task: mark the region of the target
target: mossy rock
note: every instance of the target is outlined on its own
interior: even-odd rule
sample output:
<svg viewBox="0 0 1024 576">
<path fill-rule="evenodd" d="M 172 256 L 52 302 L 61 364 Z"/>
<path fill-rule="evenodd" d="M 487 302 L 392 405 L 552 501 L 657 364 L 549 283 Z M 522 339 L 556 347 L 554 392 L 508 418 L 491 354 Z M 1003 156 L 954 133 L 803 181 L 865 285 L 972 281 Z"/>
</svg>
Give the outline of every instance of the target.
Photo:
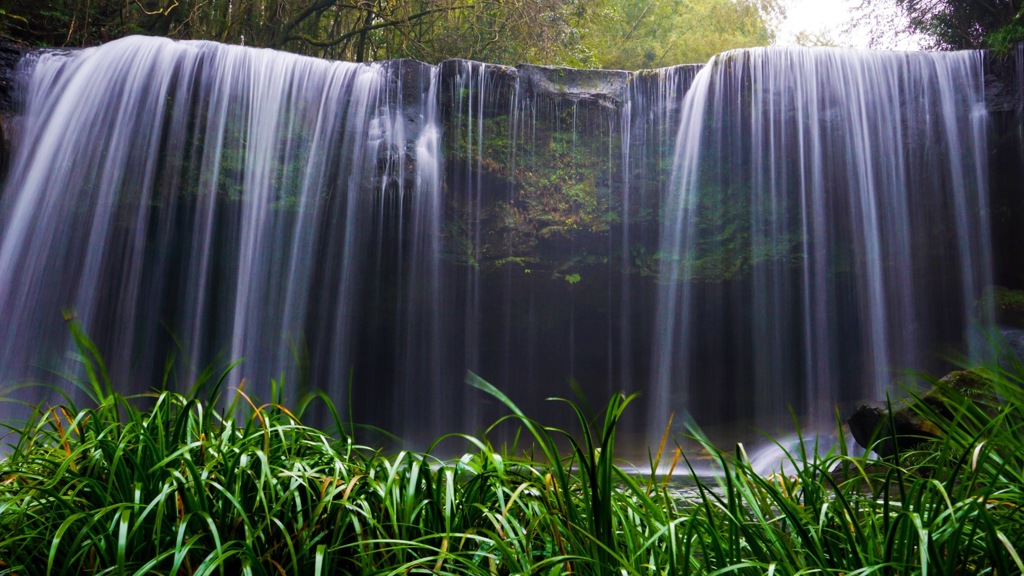
<svg viewBox="0 0 1024 576">
<path fill-rule="evenodd" d="M 951 372 L 938 381 L 932 389 L 922 396 L 899 405 L 893 405 L 891 415 L 887 406 L 873 405 L 861 405 L 848 420 L 851 433 L 858 444 L 867 450 L 872 450 L 883 459 L 888 459 L 901 452 L 917 448 L 925 443 L 942 437 L 942 422 L 952 421 L 959 405 L 967 400 L 987 412 L 994 410 L 998 399 L 992 388 L 991 381 L 984 375 L 971 370 Z"/>
<path fill-rule="evenodd" d="M 520 76 L 528 85 L 528 91 L 536 97 L 570 101 L 595 103 L 609 108 L 618 109 L 624 102 L 631 74 L 624 71 L 588 69 L 577 69 L 553 66 L 521 65 L 517 67 Z"/>
<path fill-rule="evenodd" d="M 1024 290 L 1012 289 L 1000 286 L 994 286 L 987 290 L 979 302 L 979 308 L 991 307 L 995 316 L 995 320 L 999 325 L 1018 328 L 1024 328 Z"/>
<path fill-rule="evenodd" d="M 891 415 L 885 406 L 861 405 L 848 420 L 850 431 L 858 445 L 867 450 L 871 450 L 884 459 L 890 459 L 899 452 L 913 449 L 928 441 L 939 437 L 938 430 L 907 407 L 894 410 Z"/>
<path fill-rule="evenodd" d="M 985 376 L 973 370 L 952 371 L 938 381 L 941 384 L 964 398 L 975 400 L 990 400 L 994 398 L 991 381 Z M 944 402 L 949 401 L 947 392 L 941 387 L 936 387 L 923 398 L 930 398 Z"/>
</svg>

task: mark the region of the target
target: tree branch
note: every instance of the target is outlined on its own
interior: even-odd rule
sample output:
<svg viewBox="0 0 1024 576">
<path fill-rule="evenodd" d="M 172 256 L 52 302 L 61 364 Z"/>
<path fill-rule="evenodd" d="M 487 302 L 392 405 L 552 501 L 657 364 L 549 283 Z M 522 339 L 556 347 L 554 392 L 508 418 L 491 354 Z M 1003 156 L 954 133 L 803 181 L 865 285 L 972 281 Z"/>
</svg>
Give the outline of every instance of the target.
<svg viewBox="0 0 1024 576">
<path fill-rule="evenodd" d="M 169 15 L 171 11 L 179 5 L 178 0 L 172 0 L 172 4 L 165 9 L 152 11 L 147 10 L 145 6 L 141 2 L 141 0 L 134 0 L 144 14 L 151 16 L 160 15 L 165 16 Z"/>
<path fill-rule="evenodd" d="M 438 13 L 460 10 L 474 6 L 474 3 L 456 6 L 435 8 L 422 11 L 401 20 L 387 21 L 360 28 L 329 40 L 319 40 L 303 35 L 294 35 L 283 38 L 281 45 L 292 41 L 302 41 L 312 46 L 324 48 L 336 46 L 355 36 L 383 28 L 396 27 L 411 23 L 430 15 Z"/>
<path fill-rule="evenodd" d="M 290 34 L 292 30 L 302 22 L 317 12 L 325 10 L 333 6 L 352 9 L 359 9 L 359 5 L 349 4 L 342 4 L 335 0 L 320 0 L 311 4 L 306 8 L 300 12 L 289 22 L 283 27 L 282 34 L 284 36 Z M 288 40 L 281 41 L 282 44 Z"/>
</svg>

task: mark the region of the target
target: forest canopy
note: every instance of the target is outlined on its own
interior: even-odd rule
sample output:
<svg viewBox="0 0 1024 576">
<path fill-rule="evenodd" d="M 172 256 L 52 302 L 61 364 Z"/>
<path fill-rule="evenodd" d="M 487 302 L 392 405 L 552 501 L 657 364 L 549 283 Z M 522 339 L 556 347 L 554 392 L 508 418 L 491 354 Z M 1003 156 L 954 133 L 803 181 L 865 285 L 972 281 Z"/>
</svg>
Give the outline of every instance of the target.
<svg viewBox="0 0 1024 576">
<path fill-rule="evenodd" d="M 922 48 L 934 50 L 953 50 L 986 48 L 1004 51 L 1017 42 L 1024 40 L 1024 0 L 862 0 L 859 10 L 861 15 L 855 24 L 874 30 L 876 41 L 884 35 L 914 35 L 921 38 Z M 894 20 L 890 17 L 894 12 L 903 18 Z"/>
<path fill-rule="evenodd" d="M 353 61 L 411 58 L 434 63 L 449 58 L 464 58 L 503 64 L 536 63 L 591 68 L 641 69 L 707 61 L 712 55 L 730 49 L 771 44 L 784 17 L 785 0 L 0 0 L 0 35 L 37 46 L 89 46 L 132 34 L 158 35 L 178 39 L 204 39 L 285 50 L 312 56 Z M 1001 51 L 1024 39 L 1024 0 L 862 0 L 854 27 L 871 30 L 877 39 L 913 35 L 924 48 L 943 50 L 990 47 Z"/>
<path fill-rule="evenodd" d="M 635 69 L 705 61 L 723 50 L 771 43 L 775 21 L 780 15 L 779 0 L 0 0 L 0 33 L 33 44 L 55 46 L 88 46 L 132 34 L 160 35 L 178 39 L 202 39 L 281 49 L 313 56 L 354 61 L 365 61 L 408 57 L 433 63 L 455 57 L 505 64 L 532 63 Z"/>
</svg>

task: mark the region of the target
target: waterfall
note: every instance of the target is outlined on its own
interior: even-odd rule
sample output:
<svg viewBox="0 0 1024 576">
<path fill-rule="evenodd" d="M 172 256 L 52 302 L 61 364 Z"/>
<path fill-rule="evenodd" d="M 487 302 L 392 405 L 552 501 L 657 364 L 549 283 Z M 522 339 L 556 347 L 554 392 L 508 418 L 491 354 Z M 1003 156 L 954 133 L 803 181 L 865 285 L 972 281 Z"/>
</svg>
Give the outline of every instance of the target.
<svg viewBox="0 0 1024 576">
<path fill-rule="evenodd" d="M 757 49 L 718 55 L 697 77 L 684 103 L 662 237 L 660 308 L 651 411 L 655 427 L 666 422 L 672 409 L 698 420 L 721 421 L 726 414 L 770 431 L 789 419 L 787 408 L 828 421 L 837 405 L 884 398 L 900 371 L 942 366 L 943 355 L 971 349 L 971 324 L 984 323 L 973 305 L 991 278 L 987 215 L 986 120 L 981 53 L 971 52 L 939 54 L 797 49 Z"/>
<path fill-rule="evenodd" d="M 353 333 L 365 321 L 357 304 L 367 295 L 371 254 L 384 255 L 386 237 L 398 270 L 389 271 L 407 298 L 434 300 L 437 288 L 420 289 L 420 282 L 437 285 L 440 159 L 435 99 L 430 96 L 414 135 L 395 100 L 403 88 L 389 86 L 383 66 L 331 62 L 210 43 L 133 38 L 79 52 L 45 52 L 31 67 L 22 143 L 17 147 L 6 186 L 0 254 L 0 312 L 12 328 L 2 342 L 5 380 L 45 377 L 46 373 L 75 373 L 62 351 L 67 342 L 62 314 L 74 315 L 105 353 L 114 382 L 141 381 L 140 390 L 159 385 L 167 351 L 176 351 L 180 381 L 187 384 L 218 358 L 244 360 L 230 378 L 236 387 L 243 377 L 264 398 L 272 379 L 297 387 L 300 374 L 338 383 L 348 379 Z M 407 339 L 424 339 L 434 321 L 410 316 L 398 321 Z M 409 159 L 415 164 L 413 178 L 405 178 Z"/>
<path fill-rule="evenodd" d="M 8 324 L 0 339 L 0 382 L 7 387 L 27 380 L 66 384 L 84 376 L 65 324 L 73 317 L 96 342 L 116 386 L 127 395 L 165 386 L 187 389 L 196 379 L 238 360 L 226 383 L 264 401 L 321 390 L 358 423 L 382 428 L 418 446 L 446 432 L 478 432 L 502 415 L 502 408 L 462 384 L 467 370 L 481 374 L 542 421 L 573 426 L 572 414 L 546 397 L 582 395 L 596 408 L 614 391 L 640 392 L 646 399 L 623 423 L 619 437 L 642 453 L 673 411 L 723 429 L 776 428 L 791 406 L 799 415 L 828 415 L 836 403 L 883 398 L 897 370 L 942 367 L 942 353 L 970 350 L 975 298 L 992 276 L 986 228 L 986 119 L 979 54 L 916 54 L 764 49 L 723 54 L 704 67 L 684 66 L 635 73 L 448 61 L 436 66 L 409 61 L 350 64 L 214 43 L 127 38 L 94 49 L 36 52 L 23 62 L 20 118 L 0 206 L 0 315 Z M 60 398 L 16 390 L 19 401 L 53 403 Z"/>
</svg>

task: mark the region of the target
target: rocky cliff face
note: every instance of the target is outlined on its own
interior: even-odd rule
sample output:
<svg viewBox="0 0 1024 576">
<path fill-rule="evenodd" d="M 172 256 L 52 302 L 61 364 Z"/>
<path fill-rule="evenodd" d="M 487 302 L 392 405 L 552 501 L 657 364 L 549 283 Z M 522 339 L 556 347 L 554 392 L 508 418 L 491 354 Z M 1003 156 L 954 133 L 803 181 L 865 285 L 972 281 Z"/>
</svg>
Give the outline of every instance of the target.
<svg viewBox="0 0 1024 576">
<path fill-rule="evenodd" d="M 441 77 L 447 79 L 467 69 L 486 69 L 488 81 L 497 90 L 518 88 L 522 94 L 539 101 L 557 101 L 569 104 L 598 105 L 616 110 L 623 105 L 631 82 L 643 82 L 651 76 L 643 72 L 631 72 L 607 70 L 584 70 L 559 67 L 524 65 L 511 67 L 454 59 L 439 64 Z M 32 49 L 9 42 L 0 42 L 0 115 L 7 118 L 17 114 L 16 90 L 18 62 Z M 402 102 L 417 108 L 422 98 L 422 88 L 428 80 L 432 66 L 412 60 L 397 60 L 384 64 L 396 83 L 402 82 Z M 442 99 L 450 98 L 452 94 L 442 94 Z"/>
<path fill-rule="evenodd" d="M 0 110 L 8 113 L 13 108 L 14 102 L 14 89 L 16 81 L 15 77 L 18 64 L 27 51 L 25 47 L 5 41 L 0 41 Z"/>
<path fill-rule="evenodd" d="M 0 41 L 0 177 L 6 171 L 6 167 L 9 148 L 8 139 L 10 130 L 9 121 L 14 112 L 15 106 L 15 96 L 16 72 L 18 64 L 26 52 L 25 48 L 19 45 L 4 41 Z"/>
<path fill-rule="evenodd" d="M 986 72 L 985 83 L 986 102 L 990 113 L 1019 112 L 1024 104 L 1022 100 L 1022 81 L 1021 77 L 1022 56 L 1024 56 L 1024 43 L 1011 54 L 1006 56 L 1000 56 L 990 53 L 986 53 L 985 68 Z"/>
<path fill-rule="evenodd" d="M 1016 288 L 1024 288 L 1024 268 L 1020 265 L 1024 250 L 1024 194 L 1022 194 L 1024 178 L 1024 44 L 1020 44 L 1011 56 L 1004 57 L 988 56 L 986 63 L 986 83 L 985 88 L 989 119 L 989 184 L 995 283 Z"/>
<path fill-rule="evenodd" d="M 446 127 L 447 159 L 461 159 L 471 153 L 458 138 L 467 133 L 458 125 L 466 114 L 476 117 L 473 122 L 485 122 L 490 133 L 503 127 L 511 133 L 510 123 L 529 107 L 531 114 L 549 114 L 549 122 L 559 123 L 558 114 L 581 114 L 584 126 L 618 124 L 633 94 L 636 100 L 658 101 L 650 95 L 660 92 L 663 99 L 680 99 L 699 65 L 678 76 L 680 84 L 669 88 L 661 71 L 632 72 L 524 65 L 513 67 L 450 59 L 437 67 L 408 59 L 382 63 L 393 82 L 390 92 L 403 103 L 409 142 L 415 141 L 432 75 L 436 72 L 441 86 L 463 86 L 461 90 L 440 89 L 440 116 Z M 1024 251 L 1024 196 L 1020 192 L 1024 166 L 1024 44 L 1005 58 L 986 54 L 985 90 L 991 140 L 989 161 L 992 227 L 997 284 L 1024 288 L 1024 268 L 1018 265 Z M 0 42 L 0 176 L 5 172 L 12 137 L 18 126 L 17 72 L 19 63 L 32 49 L 8 42 Z M 480 148 L 477 153 L 487 155 L 489 146 L 497 148 L 490 152 L 505 153 L 504 142 L 493 139 L 471 144 Z M 473 91 L 488 91 L 487 106 L 478 106 Z M 512 177 L 493 164 L 485 162 L 495 177 Z M 666 118 L 659 130 L 671 132 L 671 119 Z M 599 145 L 592 150 L 574 150 L 575 155 L 598 153 Z M 411 157 L 404 160 L 411 167 Z M 413 170 L 403 172 L 411 177 Z"/>
<path fill-rule="evenodd" d="M 586 70 L 557 67 L 526 65 L 512 67 L 478 63 L 462 60 L 450 60 L 441 64 L 442 74 L 453 74 L 462 65 L 483 66 L 509 83 L 520 82 L 528 94 L 545 99 L 595 103 L 615 108 L 622 105 L 630 83 L 641 80 L 647 75 L 643 72 L 630 72 L 610 70 Z M 1022 109 L 1022 85 L 1021 80 L 1022 50 L 1019 46 L 1015 53 L 1006 57 L 986 56 L 986 98 L 990 112 L 1016 112 Z M 0 114 L 11 116 L 15 102 L 16 69 L 19 62 L 31 49 L 22 45 L 0 40 Z M 425 73 L 429 65 L 405 59 L 395 70 L 403 70 L 406 76 Z"/>
<path fill-rule="evenodd" d="M 262 351 L 283 344 L 293 323 L 308 335 L 318 382 L 395 382 L 402 405 L 441 415 L 450 381 L 459 382 L 468 365 L 504 385 L 532 381 L 527 402 L 541 402 L 567 373 L 597 392 L 614 388 L 639 390 L 652 381 L 651 349 L 676 350 L 672 342 L 655 342 L 660 281 L 678 267 L 693 286 L 694 357 L 709 358 L 707 370 L 691 373 L 695 399 L 709 417 L 757 419 L 765 401 L 790 402 L 745 391 L 759 367 L 742 359 L 763 354 L 767 382 L 787 382 L 783 393 L 805 401 L 790 376 L 803 370 L 787 351 L 799 348 L 782 337 L 806 331 L 795 318 L 807 292 L 855 293 L 860 277 L 856 250 L 836 249 L 820 262 L 822 285 L 849 287 L 832 290 L 806 281 L 807 243 L 801 244 L 798 207 L 773 200 L 793 188 L 782 181 L 769 195 L 759 176 L 802 165 L 797 145 L 746 146 L 743 136 L 794 116 L 794 106 L 754 118 L 749 102 L 798 84 L 794 61 L 774 66 L 775 76 L 740 75 L 745 56 L 725 56 L 722 71 L 736 82 L 692 95 L 737 105 L 694 123 L 732 143 L 707 161 L 719 167 L 692 195 L 700 220 L 687 218 L 688 229 L 703 229 L 684 268 L 659 248 L 667 211 L 661 202 L 681 196 L 671 177 L 684 97 L 699 67 L 637 72 L 576 70 L 536 66 L 508 67 L 454 59 L 435 66 L 405 59 L 346 69 L 345 92 L 295 78 L 293 92 L 324 103 L 322 117 L 282 106 L 281 85 L 250 83 L 225 97 L 214 90 L 229 83 L 225 76 L 204 77 L 202 93 L 169 80 L 170 90 L 153 91 L 159 73 L 138 72 L 129 88 L 145 95 L 148 108 L 136 115 L 106 100 L 123 82 L 108 72 L 105 47 L 73 57 L 101 57 L 77 83 L 91 98 L 65 88 L 48 90 L 65 104 L 50 136 L 25 141 L 53 144 L 38 154 L 48 173 L 66 168 L 51 160 L 91 153 L 93 162 L 118 164 L 116 183 L 104 188 L 70 171 L 55 184 L 40 182 L 39 190 L 58 194 L 75 226 L 37 233 L 101 255 L 90 288 L 68 275 L 85 258 L 69 256 L 66 267 L 44 250 L 25 249 L 25 262 L 40 263 L 37 285 L 67 287 L 84 296 L 79 310 L 108 304 L 115 310 L 169 310 L 182 320 L 169 330 L 148 316 L 133 324 L 99 319 L 89 333 L 107 350 L 129 341 L 157 359 L 169 332 L 188 334 L 197 351 L 214 353 L 230 340 L 233 356 L 266 360 L 248 367 L 260 383 L 289 369 L 292 360 Z M 922 84 L 959 90 L 969 77 L 970 98 L 948 106 L 957 124 L 957 138 L 931 139 L 942 128 L 886 148 L 858 147 L 864 163 L 918 153 L 970 164 L 995 148 L 990 174 L 971 176 L 968 217 L 984 214 L 988 205 L 972 192 L 990 175 L 1001 216 L 993 229 L 1006 272 L 1019 268 L 1021 165 L 1020 60 L 989 60 L 985 104 L 978 54 L 962 54 L 964 66 L 930 74 Z M 921 274 L 946 268 L 947 260 L 930 257 L 962 242 L 941 202 L 952 179 L 929 163 L 925 178 L 910 177 L 916 196 L 902 196 L 918 242 L 900 253 L 925 253 Z M 912 328 L 934 337 L 906 348 L 956 340 L 963 334 L 959 311 L 943 317 L 940 303 L 965 298 L 934 276 L 905 291 L 929 324 Z M 17 130 L 19 100 L 12 80 L 20 52 L 15 48 L 0 66 L 0 105 Z M 104 245 L 87 239 L 93 216 L 83 195 L 109 187 L 101 215 L 115 232 Z M 862 185 L 840 177 L 811 190 L 841 211 Z M 275 81 L 295 70 L 331 66 L 292 55 L 264 53 Z M 889 106 L 871 108 L 870 127 L 899 107 L 923 110 L 924 92 L 900 90 Z M 841 79 L 818 83 L 838 102 L 820 118 L 835 125 L 851 106 Z M 61 54 L 38 56 L 39 79 L 70 77 L 75 66 Z M 823 249 L 854 243 L 854 219 L 837 219 L 841 224 L 820 236 Z M 843 320 L 806 334 L 843 334 L 859 329 L 859 310 L 851 305 Z M 842 375 L 860 370 L 861 344 L 843 342 Z M 139 143 L 164 129 L 168 129 L 151 156 L 132 162 Z M 273 104 L 234 116 L 221 112 L 270 93 Z M 252 62 L 255 52 L 207 44 L 204 50 L 233 53 L 231 63 Z M 987 106 L 998 146 L 966 137 L 980 134 Z M 8 309 L 19 311 L 32 331 L 38 315 L 12 297 Z M 467 399 L 468 429 L 489 418 Z M 829 145 L 807 161 L 819 164 L 830 149 L 845 157 L 849 145 Z M 140 262 L 156 253 L 159 263 L 128 269 L 137 260 L 119 256 L 135 249 Z M 204 142 L 216 142 L 216 156 L 183 153 Z M 275 299 L 294 289 L 298 305 L 284 312 Z M 137 363 L 126 353 L 118 369 L 128 381 Z M 224 103 L 192 117 L 188 112 L 217 96 Z M 887 121 L 887 126 L 917 126 L 915 113 Z M 161 49 L 192 53 L 190 47 L 163 40 Z M 87 100 L 95 122 L 76 123 Z M 243 333 L 249 327 L 276 340 L 269 344 Z M 651 412 L 685 400 L 673 392 Z M 6 194 L 33 195 L 13 179 Z M 360 360 L 355 377 L 339 350 Z M 59 315 L 51 315 L 54 335 L 67 329 Z M 108 132 L 134 121 L 141 128 L 115 135 Z M 220 230 L 209 242 L 194 235 L 195 230 Z M 825 300 L 815 317 L 835 318 Z M 369 394 L 354 403 L 368 408 L 379 403 Z M 95 147 L 96 132 L 118 146 Z M 271 242 L 295 229 L 287 247 Z M 900 181 L 878 198 L 901 195 Z M 861 235 L 884 247 L 876 230 Z M 54 294 L 52 301 L 72 301 L 77 295 Z M 899 53 L 865 57 L 900 61 Z M 37 310 L 60 309 L 41 298 Z M 219 340 L 221 327 L 240 327 Z M 63 222 L 47 215 L 38 226 Z M 134 38 L 131 47 L 156 42 Z M 859 79 L 879 80 L 869 69 Z M 68 240 L 72 227 L 83 240 Z M 21 341 L 58 341 L 42 336 Z"/>
<path fill-rule="evenodd" d="M 616 110 L 621 109 L 631 85 L 642 85 L 653 77 L 645 71 L 633 72 L 606 70 L 584 70 L 559 67 L 524 65 L 513 67 L 485 64 L 463 60 L 448 60 L 439 66 L 442 77 L 449 78 L 466 69 L 485 67 L 491 83 L 498 90 L 516 90 L 536 101 L 560 102 L 568 105 L 599 106 Z M 986 99 L 989 111 L 1000 124 L 1019 122 L 1024 108 L 1024 83 L 1021 78 L 1024 61 L 1024 44 L 1008 57 L 986 56 Z M 32 49 L 7 41 L 0 41 L 0 118 L 7 120 L 17 114 L 16 79 L 18 64 Z M 418 108 L 422 99 L 422 86 L 429 77 L 431 66 L 410 59 L 386 63 L 396 82 L 404 82 L 402 101 Z M 451 98 L 452 94 L 442 94 L 442 99 Z"/>
</svg>

